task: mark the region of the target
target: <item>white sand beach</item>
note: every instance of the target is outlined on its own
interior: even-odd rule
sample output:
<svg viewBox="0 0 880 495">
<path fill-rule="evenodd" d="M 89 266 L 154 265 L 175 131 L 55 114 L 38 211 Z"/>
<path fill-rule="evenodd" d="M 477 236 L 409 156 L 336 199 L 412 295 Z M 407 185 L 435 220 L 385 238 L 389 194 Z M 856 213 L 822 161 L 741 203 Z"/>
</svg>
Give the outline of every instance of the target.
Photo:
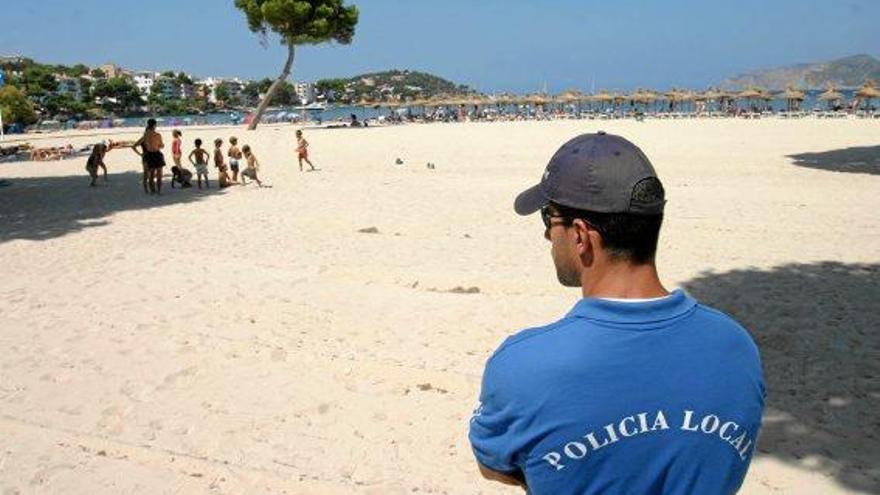
<svg viewBox="0 0 880 495">
<path fill-rule="evenodd" d="M 770 395 L 758 450 L 742 494 L 880 494 L 880 345 L 875 316 L 880 310 L 880 121 L 874 120 L 721 120 L 577 121 L 443 124 L 305 131 L 318 172 L 298 172 L 293 126 L 183 129 L 185 154 L 197 136 L 207 142 L 236 135 L 258 155 L 267 189 L 251 185 L 219 191 L 213 166 L 211 190 L 164 188 L 161 198 L 142 194 L 139 157 L 127 149 L 108 153 L 109 182 L 89 189 L 84 157 L 64 161 L 0 163 L 0 177 L 13 183 L 0 191 L 0 494 L 63 493 L 493 494 L 521 492 L 481 480 L 466 437 L 486 358 L 508 334 L 560 318 L 580 295 L 558 285 L 539 217 L 518 217 L 511 208 L 515 194 L 537 181 L 550 155 L 569 137 L 601 129 L 624 136 L 641 146 L 657 168 L 669 198 L 657 263 L 667 288 L 682 287 L 704 302 L 734 314 L 752 331 L 761 348 Z M 85 145 L 106 134 L 60 133 L 28 139 L 42 145 Z M 114 139 L 136 139 L 139 131 L 106 133 Z M 170 149 L 170 128 L 161 131 Z"/>
</svg>

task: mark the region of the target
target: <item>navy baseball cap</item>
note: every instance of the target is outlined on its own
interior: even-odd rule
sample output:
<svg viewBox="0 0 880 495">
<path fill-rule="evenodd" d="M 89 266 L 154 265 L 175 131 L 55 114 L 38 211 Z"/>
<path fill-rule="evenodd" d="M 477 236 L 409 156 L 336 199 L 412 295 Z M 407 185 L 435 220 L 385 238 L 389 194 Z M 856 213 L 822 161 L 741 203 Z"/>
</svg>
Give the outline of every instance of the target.
<svg viewBox="0 0 880 495">
<path fill-rule="evenodd" d="M 665 193 L 652 165 L 644 153 L 632 143 L 624 138 L 600 131 L 594 134 L 583 134 L 572 139 L 559 148 L 547 165 L 540 183 L 520 193 L 515 200 L 514 209 L 520 215 L 532 214 L 551 202 L 574 209 L 605 213 L 626 213 L 646 215 L 658 215 L 663 213 L 665 202 Z M 634 193 L 636 186 L 644 180 L 649 180 L 660 187 L 659 200 L 657 195 L 652 195 L 649 201 Z"/>
</svg>

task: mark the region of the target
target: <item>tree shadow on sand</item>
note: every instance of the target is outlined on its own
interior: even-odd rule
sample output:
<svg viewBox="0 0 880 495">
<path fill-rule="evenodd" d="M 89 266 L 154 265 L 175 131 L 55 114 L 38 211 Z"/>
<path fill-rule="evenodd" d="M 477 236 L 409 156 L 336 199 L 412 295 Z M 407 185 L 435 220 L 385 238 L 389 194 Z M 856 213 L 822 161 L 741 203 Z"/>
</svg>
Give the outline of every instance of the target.
<svg viewBox="0 0 880 495">
<path fill-rule="evenodd" d="M 805 167 L 838 172 L 871 174 L 876 175 L 880 174 L 880 146 L 852 147 L 822 152 L 804 153 L 787 156 L 794 160 L 795 165 Z"/>
<path fill-rule="evenodd" d="M 154 208 L 175 204 L 198 201 L 218 191 L 218 189 L 171 189 L 167 177 L 163 185 L 163 192 L 160 196 L 144 194 L 140 173 L 129 172 L 110 175 L 107 185 L 100 177 L 97 188 L 88 187 L 89 178 L 86 174 L 71 176 L 14 178 L 10 179 L 11 185 L 0 188 L 0 243 L 18 239 L 46 240 L 109 223 L 105 218 L 120 211 Z"/>
<path fill-rule="evenodd" d="M 848 264 L 824 262 L 816 264 L 789 264 L 769 270 L 740 270 L 719 274 L 707 273 L 685 284 L 684 288 L 700 301 L 731 314 L 752 332 L 761 351 L 768 391 L 767 409 L 758 446 L 760 455 L 772 456 L 790 464 L 812 470 L 817 469 L 836 478 L 843 486 L 872 493 L 880 493 L 880 342 L 878 323 L 880 316 L 880 264 Z"/>
</svg>

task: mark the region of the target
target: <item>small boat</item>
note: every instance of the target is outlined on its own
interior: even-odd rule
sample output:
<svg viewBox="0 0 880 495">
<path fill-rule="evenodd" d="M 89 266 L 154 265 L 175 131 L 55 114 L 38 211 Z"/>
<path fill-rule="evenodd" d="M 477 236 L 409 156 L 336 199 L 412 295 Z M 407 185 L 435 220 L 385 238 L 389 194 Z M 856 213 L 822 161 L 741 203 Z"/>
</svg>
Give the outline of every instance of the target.
<svg viewBox="0 0 880 495">
<path fill-rule="evenodd" d="M 327 109 L 327 104 L 322 102 L 314 102 L 307 105 L 294 107 L 297 110 L 320 111 Z"/>
</svg>

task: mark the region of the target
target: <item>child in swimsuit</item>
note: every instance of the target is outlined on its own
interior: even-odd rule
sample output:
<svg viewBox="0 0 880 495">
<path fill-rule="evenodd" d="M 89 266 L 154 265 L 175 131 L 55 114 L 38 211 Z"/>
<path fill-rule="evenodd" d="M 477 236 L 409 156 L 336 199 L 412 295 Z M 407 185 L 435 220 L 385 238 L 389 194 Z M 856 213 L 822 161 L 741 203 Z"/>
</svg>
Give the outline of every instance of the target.
<svg viewBox="0 0 880 495">
<path fill-rule="evenodd" d="M 230 147 L 226 155 L 230 158 L 229 163 L 229 167 L 232 172 L 232 179 L 235 183 L 238 181 L 239 165 L 239 161 L 242 157 L 242 152 L 238 149 L 237 144 L 237 138 L 233 136 L 229 138 Z"/>
<path fill-rule="evenodd" d="M 176 129 L 172 133 L 173 137 L 172 148 L 172 155 L 174 163 L 177 167 L 182 168 L 181 162 L 182 154 L 181 142 L 182 132 Z"/>
<path fill-rule="evenodd" d="M 201 148 L 202 144 L 202 139 L 195 139 L 195 149 L 189 154 L 189 159 L 196 169 L 199 190 L 202 188 L 201 181 L 203 176 L 204 176 L 206 187 L 210 189 L 208 178 L 208 162 L 209 156 L 208 152 Z"/>
<path fill-rule="evenodd" d="M 227 171 L 227 166 L 221 163 L 218 168 L 219 168 L 219 172 L 218 176 L 219 182 L 219 188 L 226 188 L 237 184 L 238 183 L 232 182 Z"/>
<path fill-rule="evenodd" d="M 308 157 L 308 148 L 309 144 L 303 136 L 302 130 L 296 130 L 297 145 L 297 149 L 299 165 L 299 168 L 302 173 L 303 169 L 303 159 L 309 165 L 312 171 L 316 170 L 316 169 Z"/>
<path fill-rule="evenodd" d="M 242 171 L 242 183 L 245 184 L 245 178 L 249 178 L 257 182 L 259 187 L 263 187 L 262 183 L 258 177 L 259 162 L 256 157 L 251 151 L 250 146 L 246 145 L 241 148 L 247 161 L 247 168 Z"/>
<path fill-rule="evenodd" d="M 98 174 L 98 169 L 99 167 L 103 169 L 104 177 L 104 181 L 107 182 L 107 168 L 103 161 L 106 153 L 111 148 L 103 143 L 100 143 L 93 146 L 91 153 L 87 161 L 86 168 L 91 178 L 90 186 L 95 187 Z M 110 146 L 112 147 L 112 141 Z"/>
<path fill-rule="evenodd" d="M 214 160 L 215 168 L 219 168 L 224 165 L 224 160 L 221 147 L 223 143 L 223 139 L 217 138 L 214 142 L 215 146 L 214 155 Z"/>
</svg>

